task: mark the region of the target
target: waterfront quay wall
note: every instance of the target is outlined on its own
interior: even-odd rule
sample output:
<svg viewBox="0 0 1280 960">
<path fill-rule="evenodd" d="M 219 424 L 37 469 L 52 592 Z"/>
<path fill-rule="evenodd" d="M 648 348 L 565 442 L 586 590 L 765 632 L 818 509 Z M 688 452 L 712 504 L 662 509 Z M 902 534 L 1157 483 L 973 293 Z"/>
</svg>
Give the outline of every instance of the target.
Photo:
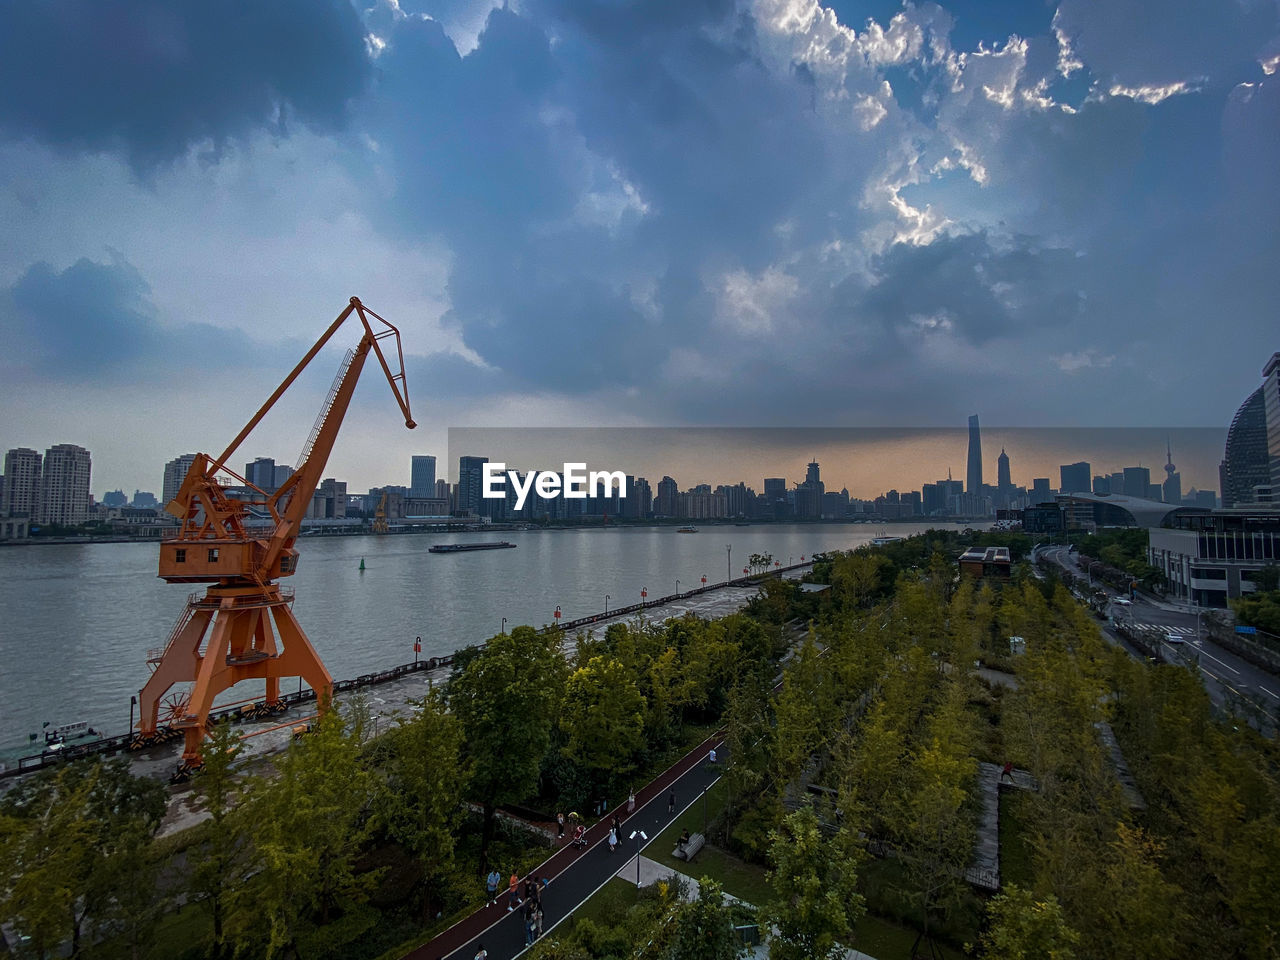
<svg viewBox="0 0 1280 960">
<path fill-rule="evenodd" d="M 788 573 L 812 567 L 812 561 L 782 566 L 773 571 L 715 583 L 617 608 L 601 613 L 542 628 L 543 631 L 559 630 L 569 632 L 721 589 L 732 587 L 749 587 L 771 579 L 777 579 Z M 111 756 L 128 749 L 134 733 L 130 731 L 124 734 L 68 744 L 57 752 L 44 752 L 19 758 L 13 765 L 0 770 L 0 779 L 26 774 L 71 760 L 97 755 Z M 334 681 L 334 695 L 372 687 L 398 680 L 415 673 L 451 667 L 455 655 L 448 655 L 424 658 L 351 679 Z M 316 700 L 316 692 L 308 688 L 280 695 L 280 702 L 288 708 Z M 211 711 L 209 719 L 213 722 L 241 720 L 241 707 L 237 705 Z"/>
</svg>

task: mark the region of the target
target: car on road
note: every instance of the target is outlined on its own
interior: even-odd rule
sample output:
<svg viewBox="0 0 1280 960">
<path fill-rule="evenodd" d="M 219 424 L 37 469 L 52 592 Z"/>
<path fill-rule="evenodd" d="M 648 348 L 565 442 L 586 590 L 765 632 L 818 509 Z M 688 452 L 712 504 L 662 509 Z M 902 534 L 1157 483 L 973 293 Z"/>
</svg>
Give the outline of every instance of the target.
<svg viewBox="0 0 1280 960">
<path fill-rule="evenodd" d="M 1116 597 L 1111 600 L 1113 604 L 1121 606 L 1132 606 L 1132 601 L 1126 598 L 1120 597 Z"/>
<path fill-rule="evenodd" d="M 1170 632 L 1166 634 L 1165 642 L 1171 645 L 1182 645 L 1185 641 L 1184 636 Z"/>
</svg>

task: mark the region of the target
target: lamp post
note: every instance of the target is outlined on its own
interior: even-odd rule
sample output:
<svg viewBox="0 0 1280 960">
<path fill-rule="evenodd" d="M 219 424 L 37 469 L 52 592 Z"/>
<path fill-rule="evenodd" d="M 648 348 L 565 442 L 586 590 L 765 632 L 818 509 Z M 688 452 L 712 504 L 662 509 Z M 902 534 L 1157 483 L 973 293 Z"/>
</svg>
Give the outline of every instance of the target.
<svg viewBox="0 0 1280 960">
<path fill-rule="evenodd" d="M 134 708 L 137 703 L 137 696 L 131 696 L 130 701 L 130 711 L 129 732 L 132 734 L 134 723 Z"/>
<path fill-rule="evenodd" d="M 676 595 L 679 596 L 680 594 L 680 583 L 679 579 L 675 579 L 675 585 Z"/>
<path fill-rule="evenodd" d="M 703 835 L 706 839 L 709 824 L 708 823 L 707 800 L 708 787 L 704 785 L 702 793 L 704 818 L 704 826 Z"/>
<path fill-rule="evenodd" d="M 647 592 L 647 587 L 642 586 L 641 595 L 642 601 L 642 605 L 646 604 Z"/>
<path fill-rule="evenodd" d="M 559 605 L 557 605 L 554 611 L 553 616 L 555 624 L 558 627 L 562 614 L 561 609 Z"/>
<path fill-rule="evenodd" d="M 610 599 L 610 595 L 606 594 L 604 597 L 604 613 L 607 617 L 608 611 L 608 604 Z"/>
<path fill-rule="evenodd" d="M 641 840 L 648 841 L 648 836 L 641 830 L 635 830 L 630 835 L 630 839 L 635 839 L 637 868 L 637 888 L 641 888 L 640 860 Z"/>
<path fill-rule="evenodd" d="M 500 634 L 505 635 L 505 623 L 507 622 L 507 618 L 503 617 L 501 619 Z"/>
<path fill-rule="evenodd" d="M 731 544 L 726 544 L 727 557 L 726 576 L 726 580 L 732 580 L 732 569 L 731 554 L 732 548 Z"/>
<path fill-rule="evenodd" d="M 417 664 L 421 650 L 421 637 L 417 635 L 413 646 L 415 657 L 414 663 Z"/>
</svg>

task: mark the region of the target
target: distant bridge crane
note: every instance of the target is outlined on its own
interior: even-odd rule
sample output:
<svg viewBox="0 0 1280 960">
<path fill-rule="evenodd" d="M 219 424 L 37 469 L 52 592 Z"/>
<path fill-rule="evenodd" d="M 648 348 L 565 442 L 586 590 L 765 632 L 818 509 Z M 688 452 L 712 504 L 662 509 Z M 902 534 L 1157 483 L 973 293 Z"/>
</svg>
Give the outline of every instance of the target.
<svg viewBox="0 0 1280 960">
<path fill-rule="evenodd" d="M 192 594 L 165 647 L 148 655 L 153 672 L 140 693 L 140 723 L 133 745 L 143 747 L 181 730 L 185 740 L 180 771 L 198 767 L 214 698 L 244 680 L 265 680 L 267 712 L 281 712 L 280 678 L 299 676 L 315 691 L 322 711 L 332 692 L 332 678 L 294 616 L 292 590 L 278 586 L 277 579 L 295 574 L 299 555 L 294 546 L 366 360 L 371 350 L 382 368 L 409 429 L 416 427 L 410 413 L 400 334 L 396 328 L 354 298 L 217 459 L 198 453 L 168 511 L 182 522 L 178 535 L 161 543 L 158 575 L 171 583 L 209 583 L 204 595 Z M 292 476 L 270 495 L 225 466 L 252 430 L 353 312 L 363 325 L 363 336 L 342 362 Z M 234 500 L 224 485 L 228 475 L 257 495 Z M 393 337 L 398 372 L 393 372 L 380 342 Z M 167 693 L 177 684 L 192 683 L 190 691 Z"/>
<path fill-rule="evenodd" d="M 387 518 L 386 508 L 388 497 L 386 491 L 381 494 L 381 499 L 376 509 L 375 518 L 372 524 L 372 532 L 379 534 L 386 534 L 389 528 Z"/>
</svg>

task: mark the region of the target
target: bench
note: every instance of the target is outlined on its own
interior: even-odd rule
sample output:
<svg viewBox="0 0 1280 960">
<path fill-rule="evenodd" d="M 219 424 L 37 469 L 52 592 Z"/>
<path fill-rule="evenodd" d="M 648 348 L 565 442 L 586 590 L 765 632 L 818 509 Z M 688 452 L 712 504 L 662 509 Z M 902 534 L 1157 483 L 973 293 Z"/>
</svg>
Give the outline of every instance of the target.
<svg viewBox="0 0 1280 960">
<path fill-rule="evenodd" d="M 681 859 L 687 861 L 692 861 L 693 857 L 698 853 L 705 844 L 705 836 L 701 833 L 694 833 L 685 844 L 678 844 L 673 851 L 672 856 L 677 859 Z"/>
</svg>

